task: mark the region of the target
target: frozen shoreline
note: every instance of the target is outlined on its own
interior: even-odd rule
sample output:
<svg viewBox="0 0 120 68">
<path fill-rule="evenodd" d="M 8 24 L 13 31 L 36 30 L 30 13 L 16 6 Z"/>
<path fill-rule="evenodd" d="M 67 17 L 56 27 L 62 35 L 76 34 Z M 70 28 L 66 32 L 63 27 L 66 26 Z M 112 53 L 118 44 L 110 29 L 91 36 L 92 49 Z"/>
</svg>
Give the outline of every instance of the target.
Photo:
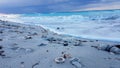
<svg viewBox="0 0 120 68">
<path fill-rule="evenodd" d="M 70 60 L 71 60 L 71 57 L 80 59 L 80 64 L 77 65 L 81 67 L 77 67 L 80 68 L 118 68 L 120 67 L 119 62 L 120 64 L 120 55 L 114 53 L 96 49 L 97 48 L 95 48 L 91 46 L 96 46 L 94 47 L 101 45 L 107 46 L 108 45 L 116 45 L 120 44 L 120 43 L 113 42 L 107 41 L 92 40 L 90 39 L 77 38 L 72 36 L 60 35 L 45 29 L 39 26 L 26 25 L 17 23 L 10 22 L 0 21 L 0 46 L 2 47 L 0 50 L 0 52 L 3 51 L 5 52 L 1 53 L 0 60 L 0 68 L 41 68 L 39 67 L 46 68 L 75 68 L 75 65 L 72 65 Z M 60 57 L 67 54 L 70 58 L 67 58 L 64 63 L 60 64 L 57 64 L 54 60 L 55 58 Z"/>
<path fill-rule="evenodd" d="M 101 11 L 85 12 L 84 12 L 66 13 L 68 12 L 64 13 L 63 13 L 43 14 L 38 13 L 34 14 L 12 14 L 0 15 L 0 19 L 8 21 L 21 23 L 25 24 L 34 25 L 39 25 L 46 29 L 49 29 L 54 32 L 59 34 L 63 34 L 75 36 L 88 39 L 97 39 L 102 40 L 115 41 L 120 42 L 120 14 L 119 16 L 120 10 L 116 10 L 112 11 Z"/>
</svg>

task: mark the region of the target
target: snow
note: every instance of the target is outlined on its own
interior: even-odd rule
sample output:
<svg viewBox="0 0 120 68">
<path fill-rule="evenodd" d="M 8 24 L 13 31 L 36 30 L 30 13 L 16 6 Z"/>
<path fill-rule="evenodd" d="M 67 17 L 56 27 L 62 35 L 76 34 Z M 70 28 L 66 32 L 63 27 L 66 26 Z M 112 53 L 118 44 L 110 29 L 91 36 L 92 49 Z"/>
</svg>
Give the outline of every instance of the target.
<svg viewBox="0 0 120 68">
<path fill-rule="evenodd" d="M 67 13 L 60 13 L 44 14 L 38 14 L 40 13 L 32 14 L 12 14 L 8 15 L 10 14 L 3 16 L 5 15 L 0 16 L 0 19 L 9 21 L 22 23 L 26 24 L 35 25 L 39 25 L 45 28 L 46 29 L 48 29 L 59 34 L 63 34 L 75 36 L 83 38 L 92 39 L 107 40 L 111 41 L 115 41 L 120 42 L 120 10 L 113 10 L 109 11 L 99 11 L 83 12 Z M 57 29 L 58 28 L 60 29 Z"/>
<path fill-rule="evenodd" d="M 92 40 L 88 39 L 78 38 L 71 36 L 64 35 L 55 33 L 49 30 L 47 30 L 40 26 L 24 24 L 20 24 L 20 22 L 16 23 L 14 22 L 4 21 L 0 20 L 0 39 L 2 39 L 0 42 L 0 46 L 1 46 L 4 48 L 0 49 L 0 51 L 4 51 L 4 53 L 1 53 L 2 55 L 0 55 L 0 68 L 76 68 L 75 64 L 79 66 L 78 62 L 75 62 L 73 66 L 70 62 L 71 60 L 71 58 L 79 58 L 80 66 L 82 68 L 120 68 L 120 55 L 118 54 L 113 53 L 101 50 L 99 50 L 91 46 L 105 45 L 103 46 L 112 45 L 120 44 L 119 42 L 113 42 L 96 40 Z M 66 58 L 65 62 L 61 64 L 58 64 L 53 60 L 58 57 L 61 57 L 66 54 L 68 54 L 71 56 L 70 58 Z M 80 44 L 79 46 L 75 46 L 75 43 L 77 43 L 80 42 L 79 44 Z M 68 46 L 64 46 L 64 42 L 68 43 Z M 38 46 L 41 44 L 45 44 L 45 46 Z M 3 54 L 6 56 L 2 56 Z M 52 41 L 51 39 L 52 37 Z M 51 40 L 48 40 L 49 39 Z"/>
</svg>

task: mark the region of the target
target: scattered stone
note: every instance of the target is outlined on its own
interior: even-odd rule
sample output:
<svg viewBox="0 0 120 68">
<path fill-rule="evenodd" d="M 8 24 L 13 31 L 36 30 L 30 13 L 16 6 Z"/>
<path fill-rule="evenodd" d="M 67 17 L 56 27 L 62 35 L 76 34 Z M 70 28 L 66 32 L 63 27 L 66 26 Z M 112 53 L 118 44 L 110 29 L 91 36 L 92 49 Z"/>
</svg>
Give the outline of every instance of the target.
<svg viewBox="0 0 120 68">
<path fill-rule="evenodd" d="M 38 45 L 39 46 L 46 46 L 48 44 L 40 43 L 42 44 Z"/>
<path fill-rule="evenodd" d="M 24 64 L 24 62 L 21 62 L 21 64 Z"/>
<path fill-rule="evenodd" d="M 33 52 L 34 50 L 30 48 L 26 48 L 26 52 L 29 53 Z"/>
<path fill-rule="evenodd" d="M 38 66 L 40 62 L 35 63 L 33 66 L 32 64 L 32 68 L 34 68 L 37 64 Z"/>
<path fill-rule="evenodd" d="M 98 40 L 95 41 L 98 42 Z"/>
<path fill-rule="evenodd" d="M 46 35 L 42 35 L 41 38 L 47 38 L 47 36 Z"/>
<path fill-rule="evenodd" d="M 61 27 L 57 27 L 56 29 L 58 30 L 63 29 L 65 28 Z"/>
<path fill-rule="evenodd" d="M 61 54 L 64 54 L 66 52 L 61 52 Z"/>
<path fill-rule="evenodd" d="M 13 46 L 19 45 L 17 43 L 13 43 Z"/>
<path fill-rule="evenodd" d="M 72 58 L 70 61 L 71 64 L 77 68 L 82 68 L 82 63 L 81 65 L 80 59 L 76 58 Z"/>
<path fill-rule="evenodd" d="M 36 32 L 32 34 L 34 35 L 39 35 L 36 33 Z"/>
<path fill-rule="evenodd" d="M 56 40 L 52 37 L 47 39 L 49 42 L 53 42 L 53 40 Z"/>
<path fill-rule="evenodd" d="M 3 54 L 1 56 L 3 57 L 7 55 Z"/>
<path fill-rule="evenodd" d="M 3 41 L 3 39 L 0 39 L 0 41 Z"/>
<path fill-rule="evenodd" d="M 81 42 L 80 41 L 76 41 L 74 45 L 75 46 L 80 46 L 81 44 Z"/>
<path fill-rule="evenodd" d="M 4 57 L 5 55 L 4 53 L 3 55 L 4 51 L 2 49 L 0 52 L 0 56 Z"/>
<path fill-rule="evenodd" d="M 98 48 L 98 46 L 92 46 L 90 47 Z"/>
<path fill-rule="evenodd" d="M 94 46 L 94 47 L 100 50 L 105 50 L 103 51 L 111 52 L 116 54 L 120 54 L 120 45 L 101 45 L 97 46 Z M 93 47 L 93 46 L 92 46 L 92 47 Z"/>
<path fill-rule="evenodd" d="M 89 42 L 95 42 L 93 41 L 89 40 L 91 41 Z"/>
<path fill-rule="evenodd" d="M 115 45 L 115 47 L 120 48 L 120 45 Z"/>
<path fill-rule="evenodd" d="M 64 41 L 63 46 L 68 46 L 68 42 L 66 41 Z"/>
<path fill-rule="evenodd" d="M 25 39 L 32 39 L 32 37 L 30 36 L 25 36 Z"/>
<path fill-rule="evenodd" d="M 113 46 L 102 44 L 101 44 L 97 46 L 91 46 L 94 47 L 100 50 L 109 51 L 110 53 L 110 48 Z"/>
<path fill-rule="evenodd" d="M 55 62 L 59 64 L 62 63 L 66 62 L 65 61 L 65 58 L 61 57 L 57 57 L 56 59 L 55 57 Z"/>
<path fill-rule="evenodd" d="M 0 31 L 1 34 L 4 32 Z"/>
<path fill-rule="evenodd" d="M 81 42 L 89 42 L 85 40 L 83 41 Z"/>
<path fill-rule="evenodd" d="M 58 30 L 61 28 L 57 27 Z"/>
<path fill-rule="evenodd" d="M 4 47 L 0 46 L 0 50 L 1 49 Z"/>
<path fill-rule="evenodd" d="M 46 52 L 49 52 L 49 50 L 46 50 Z"/>
<path fill-rule="evenodd" d="M 20 47 L 13 47 L 10 49 L 15 50 L 16 50 Z"/>
<path fill-rule="evenodd" d="M 113 46 L 110 50 L 110 52 L 112 52 L 116 54 L 120 54 L 120 48 L 114 47 Z"/>
<path fill-rule="evenodd" d="M 21 68 L 25 68 L 24 62 L 21 62 Z"/>
<path fill-rule="evenodd" d="M 63 58 L 67 59 L 68 58 L 72 58 L 71 54 L 65 54 L 64 53 Z"/>
<path fill-rule="evenodd" d="M 3 49 L 1 52 L 0 50 L 0 56 L 3 52 L 4 53 Z"/>
</svg>

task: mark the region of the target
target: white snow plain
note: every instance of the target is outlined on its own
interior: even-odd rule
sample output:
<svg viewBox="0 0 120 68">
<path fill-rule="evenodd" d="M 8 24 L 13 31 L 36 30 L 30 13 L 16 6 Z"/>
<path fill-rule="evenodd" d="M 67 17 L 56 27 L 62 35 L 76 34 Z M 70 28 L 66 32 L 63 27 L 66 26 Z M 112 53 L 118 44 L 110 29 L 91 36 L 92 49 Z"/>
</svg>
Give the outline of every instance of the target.
<svg viewBox="0 0 120 68">
<path fill-rule="evenodd" d="M 112 42 L 95 40 L 84 39 L 80 38 L 76 38 L 72 36 L 68 36 L 55 33 L 45 29 L 43 27 L 39 26 L 29 25 L 11 22 L 1 21 L 0 19 L 0 68 L 120 68 L 120 55 L 118 54 L 114 54 L 114 53 L 96 49 L 95 46 L 102 45 L 106 46 L 109 45 L 113 45 L 120 44 L 120 43 L 116 42 Z M 65 62 L 61 64 L 58 64 L 53 60 L 58 57 L 62 57 L 66 54 L 69 56 L 66 56 Z M 71 59 L 76 58 L 80 60 L 77 63 L 76 59 L 74 59 L 72 62 Z M 80 44 L 77 43 L 80 42 Z M 68 44 L 65 44 L 66 43 Z M 76 45 L 77 44 L 79 45 Z"/>
</svg>

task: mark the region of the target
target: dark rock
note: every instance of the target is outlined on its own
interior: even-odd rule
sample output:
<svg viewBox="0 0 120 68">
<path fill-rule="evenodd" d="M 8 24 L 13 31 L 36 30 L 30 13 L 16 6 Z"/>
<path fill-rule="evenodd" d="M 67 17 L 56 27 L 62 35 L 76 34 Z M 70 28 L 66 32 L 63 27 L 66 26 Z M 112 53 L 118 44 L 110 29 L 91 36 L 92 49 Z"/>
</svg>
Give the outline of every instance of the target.
<svg viewBox="0 0 120 68">
<path fill-rule="evenodd" d="M 0 31 L 1 34 L 4 32 Z"/>
<path fill-rule="evenodd" d="M 14 48 L 10 48 L 13 50 L 16 50 L 20 47 L 12 47 Z"/>
<path fill-rule="evenodd" d="M 99 41 L 97 40 L 96 40 L 97 42 Z"/>
<path fill-rule="evenodd" d="M 96 48 L 102 50 L 109 52 L 115 53 L 116 54 L 120 54 L 120 50 L 119 45 L 99 45 L 101 46 L 97 46 Z"/>
<path fill-rule="evenodd" d="M 93 42 L 95 41 L 91 41 L 89 42 Z"/>
<path fill-rule="evenodd" d="M 87 41 L 83 40 L 85 41 L 81 41 L 84 42 L 89 42 Z"/>
<path fill-rule="evenodd" d="M 6 56 L 2 53 L 4 53 L 3 49 L 1 52 L 0 50 L 0 56 Z"/>
<path fill-rule="evenodd" d="M 52 37 L 47 39 L 47 40 L 51 42 L 55 39 Z"/>
<path fill-rule="evenodd" d="M 0 50 L 1 49 L 4 47 L 0 46 Z"/>
<path fill-rule="evenodd" d="M 4 51 L 0 51 L 0 55 L 3 55 Z"/>
<path fill-rule="evenodd" d="M 33 35 L 39 35 L 37 33 L 33 33 Z"/>
<path fill-rule="evenodd" d="M 13 43 L 13 45 L 19 45 L 17 43 Z"/>
<path fill-rule="evenodd" d="M 0 41 L 3 41 L 3 39 L 0 39 Z"/>
<path fill-rule="evenodd" d="M 68 46 L 68 43 L 64 43 L 64 46 Z"/>
<path fill-rule="evenodd" d="M 3 54 L 1 56 L 3 57 L 7 55 Z"/>
<path fill-rule="evenodd" d="M 114 46 L 107 45 L 106 49 L 105 47 L 105 51 L 111 52 L 110 51 L 110 49 Z"/>
<path fill-rule="evenodd" d="M 42 44 L 38 45 L 39 46 L 46 46 L 48 44 L 40 43 Z"/>
<path fill-rule="evenodd" d="M 68 42 L 66 41 L 64 41 L 63 46 L 68 46 Z"/>
<path fill-rule="evenodd" d="M 57 41 L 55 39 L 52 41 Z"/>
<path fill-rule="evenodd" d="M 24 62 L 21 62 L 21 64 L 24 64 Z"/>
<path fill-rule="evenodd" d="M 46 35 L 42 35 L 41 38 L 47 38 L 47 36 Z"/>
<path fill-rule="evenodd" d="M 90 19 L 93 20 L 98 20 L 96 19 L 92 18 L 94 19 Z"/>
<path fill-rule="evenodd" d="M 25 36 L 25 39 L 32 39 L 32 37 L 30 36 Z"/>
<path fill-rule="evenodd" d="M 39 65 L 39 61 L 37 64 L 36 62 L 33 66 L 32 64 L 32 68 L 35 68 L 36 65 Z"/>
<path fill-rule="evenodd" d="M 74 46 L 80 46 L 81 44 L 81 42 L 79 41 L 77 42 L 75 42 Z"/>
<path fill-rule="evenodd" d="M 49 50 L 46 50 L 46 52 L 49 52 Z"/>
<path fill-rule="evenodd" d="M 116 47 L 112 47 L 110 50 L 110 52 L 112 52 L 116 54 L 120 54 L 120 49 Z"/>
<path fill-rule="evenodd" d="M 58 26 L 57 29 L 60 29 Z"/>
<path fill-rule="evenodd" d="M 116 45 L 114 46 L 120 49 L 120 45 Z"/>
</svg>

